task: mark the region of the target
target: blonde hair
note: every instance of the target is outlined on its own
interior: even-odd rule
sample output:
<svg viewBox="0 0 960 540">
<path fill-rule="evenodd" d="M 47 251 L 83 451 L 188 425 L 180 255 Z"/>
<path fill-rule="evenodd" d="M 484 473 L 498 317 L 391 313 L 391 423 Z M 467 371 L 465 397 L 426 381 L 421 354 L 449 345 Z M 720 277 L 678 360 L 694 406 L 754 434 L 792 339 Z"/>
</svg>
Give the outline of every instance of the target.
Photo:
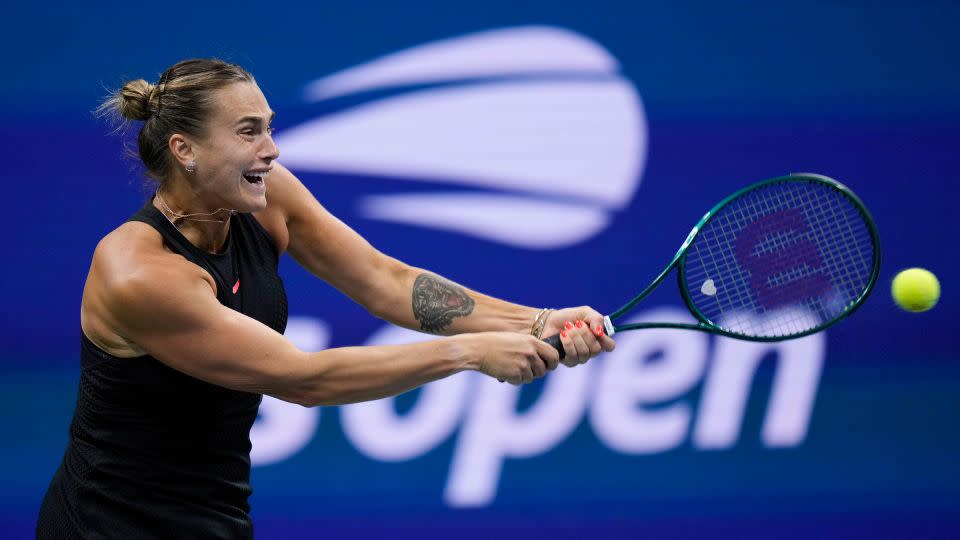
<svg viewBox="0 0 960 540">
<path fill-rule="evenodd" d="M 175 132 L 201 138 L 205 133 L 205 126 L 213 111 L 215 91 L 235 82 L 256 82 L 251 74 L 238 65 L 215 59 L 189 59 L 177 63 L 166 70 L 154 85 L 143 79 L 129 81 L 120 89 L 104 100 L 97 110 L 98 116 L 112 116 L 121 127 L 129 125 L 129 121 L 143 121 L 137 140 L 139 157 L 147 169 L 147 175 L 161 182 L 168 175 L 171 164 L 171 156 L 166 147 L 169 139 Z"/>
</svg>

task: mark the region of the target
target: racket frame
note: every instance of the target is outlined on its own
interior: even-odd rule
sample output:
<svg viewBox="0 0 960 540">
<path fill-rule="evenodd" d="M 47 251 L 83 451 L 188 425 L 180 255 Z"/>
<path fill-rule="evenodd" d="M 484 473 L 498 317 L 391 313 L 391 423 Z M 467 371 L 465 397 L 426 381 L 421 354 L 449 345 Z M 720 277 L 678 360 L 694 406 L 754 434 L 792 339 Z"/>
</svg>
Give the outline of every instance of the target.
<svg viewBox="0 0 960 540">
<path fill-rule="evenodd" d="M 851 314 L 860 307 L 872 291 L 878 279 L 881 257 L 878 231 L 872 217 L 864 204 L 848 187 L 827 176 L 813 173 L 794 173 L 758 182 L 739 190 L 719 202 L 700 219 L 690 232 L 671 261 L 657 277 L 635 297 L 623 306 L 604 318 L 604 324 L 607 334 L 612 336 L 618 331 L 642 329 L 663 328 L 694 330 L 744 340 L 760 342 L 773 342 L 802 337 L 825 330 Z M 684 269 L 688 249 L 707 222 L 727 204 L 747 193 L 771 184 L 787 182 L 812 182 L 827 186 L 840 192 L 854 205 L 865 221 L 870 235 L 873 252 L 871 273 L 867 284 L 859 296 L 839 315 L 823 324 L 802 332 L 780 336 L 752 336 L 724 330 L 712 321 L 698 309 L 689 294 Z M 676 267 L 677 271 L 677 281 L 684 303 L 697 320 L 697 324 L 660 322 L 654 323 L 634 323 L 618 325 L 613 323 L 655 290 Z"/>
</svg>

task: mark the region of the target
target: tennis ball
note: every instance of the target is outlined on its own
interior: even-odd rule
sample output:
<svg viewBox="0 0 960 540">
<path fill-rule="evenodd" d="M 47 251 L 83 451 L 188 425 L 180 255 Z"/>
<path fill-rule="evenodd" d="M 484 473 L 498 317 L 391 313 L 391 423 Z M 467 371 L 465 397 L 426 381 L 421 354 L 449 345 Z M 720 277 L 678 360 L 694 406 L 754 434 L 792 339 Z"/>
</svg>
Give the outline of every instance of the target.
<svg viewBox="0 0 960 540">
<path fill-rule="evenodd" d="M 891 293 L 898 306 L 910 312 L 924 312 L 934 307 L 940 297 L 940 283 L 934 274 L 924 268 L 911 268 L 902 271 L 894 277 L 891 288 Z"/>
</svg>

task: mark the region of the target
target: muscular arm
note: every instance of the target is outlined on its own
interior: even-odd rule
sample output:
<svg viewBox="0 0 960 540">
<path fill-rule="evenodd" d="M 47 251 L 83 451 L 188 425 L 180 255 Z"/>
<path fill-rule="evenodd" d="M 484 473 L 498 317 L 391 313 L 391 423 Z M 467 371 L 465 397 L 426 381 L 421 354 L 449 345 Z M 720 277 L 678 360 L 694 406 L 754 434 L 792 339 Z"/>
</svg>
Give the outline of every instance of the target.
<svg viewBox="0 0 960 540">
<path fill-rule="evenodd" d="M 400 326 L 435 334 L 448 335 L 468 332 L 491 331 L 529 332 L 538 310 L 510 303 L 473 291 L 428 271 L 405 264 L 378 251 L 355 232 L 324 209 L 308 190 L 285 168 L 276 163 L 268 194 L 271 205 L 277 205 L 284 214 L 289 234 L 289 251 L 292 257 L 314 274 L 336 287 L 378 317 Z"/>
<path fill-rule="evenodd" d="M 515 384 L 526 383 L 556 367 L 559 357 L 550 346 L 531 337 L 508 333 L 473 334 L 407 345 L 335 348 L 313 353 L 299 350 L 285 337 L 254 319 L 219 304 L 212 277 L 199 267 L 166 250 L 159 235 L 145 224 L 129 223 L 107 236 L 97 248 L 85 288 L 81 319 L 86 334 L 110 349 L 155 357 L 164 364 L 195 378 L 230 389 L 270 395 L 307 406 L 349 403 L 391 396 L 463 370 L 475 370 Z"/>
<path fill-rule="evenodd" d="M 149 264 L 132 274 L 111 276 L 102 286 L 104 296 L 109 298 L 109 323 L 146 352 L 166 364 L 195 378 L 236 390 L 266 394 L 306 406 L 340 404 L 373 399 L 394 395 L 460 371 L 479 368 L 462 342 L 447 340 L 392 346 L 335 348 L 313 353 L 302 352 L 283 336 L 255 320 L 219 304 L 209 283 L 198 269 L 187 263 L 168 264 L 163 265 Z"/>
</svg>

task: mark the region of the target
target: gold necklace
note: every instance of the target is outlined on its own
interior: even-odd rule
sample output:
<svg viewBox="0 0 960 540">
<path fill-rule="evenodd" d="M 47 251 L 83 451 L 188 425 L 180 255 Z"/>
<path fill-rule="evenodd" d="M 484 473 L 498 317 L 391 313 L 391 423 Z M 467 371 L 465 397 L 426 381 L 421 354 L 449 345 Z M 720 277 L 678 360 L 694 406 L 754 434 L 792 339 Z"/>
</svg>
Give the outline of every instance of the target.
<svg viewBox="0 0 960 540">
<path fill-rule="evenodd" d="M 180 214 L 172 210 L 164 200 L 160 192 L 160 188 L 158 188 L 155 194 L 162 208 L 166 213 L 162 212 L 171 224 L 176 225 L 176 220 L 184 219 L 193 221 L 204 222 L 226 223 L 230 219 L 229 215 L 226 219 L 203 219 L 192 216 L 211 216 L 225 210 L 229 210 L 231 216 L 236 215 L 237 211 L 232 209 L 220 208 L 213 212 L 207 213 Z M 172 219 L 166 214 L 168 213 L 175 217 Z"/>
</svg>

